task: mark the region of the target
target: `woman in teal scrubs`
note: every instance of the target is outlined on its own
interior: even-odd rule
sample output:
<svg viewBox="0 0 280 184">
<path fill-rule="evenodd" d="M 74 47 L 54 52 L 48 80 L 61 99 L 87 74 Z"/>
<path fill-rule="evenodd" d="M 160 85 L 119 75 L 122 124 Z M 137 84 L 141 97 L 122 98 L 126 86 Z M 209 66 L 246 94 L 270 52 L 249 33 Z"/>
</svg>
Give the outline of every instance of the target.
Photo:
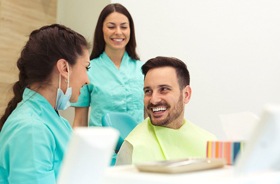
<svg viewBox="0 0 280 184">
<path fill-rule="evenodd" d="M 64 110 L 73 102 L 77 101 L 81 87 L 88 82 L 88 77 L 86 72 L 89 65 L 89 55 L 87 42 L 83 36 L 64 26 L 56 24 L 52 24 L 33 31 L 30 35 L 29 39 L 23 49 L 17 62 L 17 66 L 19 70 L 19 79 L 13 86 L 14 97 L 10 100 L 4 114 L 0 120 L 0 184 L 55 184 L 59 171 L 65 150 L 72 131 L 70 124 L 64 118 L 59 115 L 58 110 Z"/>
<path fill-rule="evenodd" d="M 101 126 L 101 120 L 102 116 L 109 112 L 123 112 L 132 116 L 136 122 L 140 122 L 144 120 L 143 89 L 143 76 L 141 69 L 143 62 L 139 61 L 139 58 L 136 52 L 136 40 L 133 20 L 130 14 L 126 8 L 120 4 L 114 3 L 106 6 L 102 11 L 99 17 L 95 30 L 92 53 L 91 54 L 91 67 L 88 72 L 90 83 L 82 88 L 81 94 L 77 103 L 72 104 L 75 108 L 75 116 L 73 126 Z M 88 123 L 88 113 L 89 107 L 91 107 L 90 118 Z"/>
</svg>

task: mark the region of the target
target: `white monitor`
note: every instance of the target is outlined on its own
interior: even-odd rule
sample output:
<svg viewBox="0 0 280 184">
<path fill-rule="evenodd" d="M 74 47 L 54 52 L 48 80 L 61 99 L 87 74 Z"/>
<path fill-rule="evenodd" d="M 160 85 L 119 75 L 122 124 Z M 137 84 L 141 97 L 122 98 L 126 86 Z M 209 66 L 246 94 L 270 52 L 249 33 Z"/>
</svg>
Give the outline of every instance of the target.
<svg viewBox="0 0 280 184">
<path fill-rule="evenodd" d="M 58 184 L 76 184 L 80 183 L 85 184 L 100 183 L 105 170 L 110 164 L 111 160 L 119 135 L 118 131 L 112 128 L 108 127 L 85 127 L 83 128 L 78 128 L 74 129 L 67 149 L 65 155 L 60 172 L 58 179 Z"/>
<path fill-rule="evenodd" d="M 267 170 L 280 170 L 280 105 L 270 105 L 265 106 L 262 113 L 259 121 L 249 140 L 245 144 L 244 150 L 239 154 L 235 168 L 236 172 L 239 174 L 247 174 L 255 172 L 259 172 Z"/>
</svg>

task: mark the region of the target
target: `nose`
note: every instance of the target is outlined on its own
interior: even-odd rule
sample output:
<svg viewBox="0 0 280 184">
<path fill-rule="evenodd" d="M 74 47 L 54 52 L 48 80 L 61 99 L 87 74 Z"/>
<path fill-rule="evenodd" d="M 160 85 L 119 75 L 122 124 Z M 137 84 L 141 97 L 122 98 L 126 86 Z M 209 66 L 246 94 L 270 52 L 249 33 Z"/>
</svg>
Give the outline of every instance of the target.
<svg viewBox="0 0 280 184">
<path fill-rule="evenodd" d="M 116 27 L 115 35 L 116 34 L 121 34 L 122 32 L 121 33 L 121 28 L 120 27 Z"/>
<path fill-rule="evenodd" d="M 150 100 L 150 103 L 155 105 L 159 103 L 161 100 L 160 95 L 158 93 L 154 92 L 153 92 L 151 96 L 149 102 Z"/>
</svg>

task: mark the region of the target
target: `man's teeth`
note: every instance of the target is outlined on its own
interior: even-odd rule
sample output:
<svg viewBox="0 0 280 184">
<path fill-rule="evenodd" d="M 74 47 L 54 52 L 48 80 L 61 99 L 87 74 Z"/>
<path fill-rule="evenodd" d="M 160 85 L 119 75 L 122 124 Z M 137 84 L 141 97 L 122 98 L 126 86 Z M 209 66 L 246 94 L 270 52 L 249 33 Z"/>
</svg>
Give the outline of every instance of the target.
<svg viewBox="0 0 280 184">
<path fill-rule="evenodd" d="M 158 107 L 156 108 L 152 108 L 153 112 L 162 111 L 166 110 L 166 108 L 164 107 Z"/>
</svg>

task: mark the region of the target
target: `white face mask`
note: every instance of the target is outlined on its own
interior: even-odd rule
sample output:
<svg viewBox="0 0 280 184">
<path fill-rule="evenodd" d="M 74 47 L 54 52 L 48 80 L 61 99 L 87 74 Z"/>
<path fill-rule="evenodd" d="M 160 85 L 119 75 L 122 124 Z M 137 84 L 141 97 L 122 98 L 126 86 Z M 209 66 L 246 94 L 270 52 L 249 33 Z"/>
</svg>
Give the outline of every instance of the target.
<svg viewBox="0 0 280 184">
<path fill-rule="evenodd" d="M 59 86 L 57 91 L 56 104 L 56 110 L 63 110 L 67 109 L 70 105 L 70 101 L 69 101 L 71 97 L 72 93 L 72 89 L 73 88 L 69 87 L 70 80 L 69 73 L 69 66 L 67 62 L 68 76 L 67 85 L 67 89 L 65 95 L 61 89 L 61 75 L 59 75 Z"/>
</svg>

